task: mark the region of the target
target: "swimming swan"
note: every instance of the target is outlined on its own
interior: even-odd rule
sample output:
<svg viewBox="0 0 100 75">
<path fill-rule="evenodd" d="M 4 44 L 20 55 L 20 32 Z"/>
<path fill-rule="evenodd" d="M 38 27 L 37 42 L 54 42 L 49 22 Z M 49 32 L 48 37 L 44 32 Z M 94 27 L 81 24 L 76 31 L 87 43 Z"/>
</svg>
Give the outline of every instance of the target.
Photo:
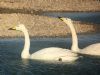
<svg viewBox="0 0 100 75">
<path fill-rule="evenodd" d="M 78 45 L 78 40 L 76 32 L 71 19 L 67 18 L 65 18 L 59 17 L 59 19 L 66 23 L 70 29 L 71 30 L 72 38 L 72 45 L 71 50 L 78 53 L 91 55 L 100 56 L 100 43 L 93 44 L 83 49 L 80 49 Z"/>
<path fill-rule="evenodd" d="M 24 49 L 23 49 L 21 54 L 21 58 L 25 59 L 29 59 L 44 60 L 59 61 L 74 61 L 78 59 L 79 58 L 77 54 L 72 52 L 71 50 L 67 49 L 59 48 L 55 47 L 45 48 L 38 51 L 32 54 L 29 53 L 30 45 L 30 41 L 28 31 L 24 25 L 22 24 L 20 24 L 14 27 L 9 29 L 9 30 L 13 30 L 22 31 L 23 32 L 25 36 L 25 40 Z"/>
</svg>

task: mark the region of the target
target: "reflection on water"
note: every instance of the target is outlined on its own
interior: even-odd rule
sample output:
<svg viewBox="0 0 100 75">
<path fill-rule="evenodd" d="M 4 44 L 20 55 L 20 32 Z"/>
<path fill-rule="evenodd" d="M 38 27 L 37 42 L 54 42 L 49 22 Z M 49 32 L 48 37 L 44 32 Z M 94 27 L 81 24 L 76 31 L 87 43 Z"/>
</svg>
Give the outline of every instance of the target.
<svg viewBox="0 0 100 75">
<path fill-rule="evenodd" d="M 89 22 L 93 23 L 100 24 L 100 12 L 71 12 L 73 13 L 69 12 L 70 13 L 66 12 L 61 13 L 59 12 L 48 12 L 46 13 L 47 12 L 43 13 L 45 16 L 58 17 L 59 16 L 64 17 L 68 17 L 72 19 L 84 22 Z"/>
<path fill-rule="evenodd" d="M 70 63 L 54 62 L 50 62 L 31 60 L 22 60 L 20 57 L 21 50 L 23 49 L 24 41 L 24 39 L 22 38 L 17 38 L 15 39 L 0 39 L 0 75 L 99 75 L 100 73 L 100 58 L 89 57 L 85 57 L 78 60 L 74 62 Z M 42 39 L 32 38 L 31 41 L 31 47 L 30 52 L 32 53 L 42 48 L 54 46 L 57 47 L 67 48 L 70 48 L 71 44 L 71 38 L 46 38 Z M 79 44 L 81 48 L 82 48 L 91 44 L 95 43 L 100 42 L 100 34 L 95 34 L 93 35 L 87 35 L 89 36 L 84 35 L 80 35 L 79 38 L 79 42 L 80 40 Z"/>
</svg>

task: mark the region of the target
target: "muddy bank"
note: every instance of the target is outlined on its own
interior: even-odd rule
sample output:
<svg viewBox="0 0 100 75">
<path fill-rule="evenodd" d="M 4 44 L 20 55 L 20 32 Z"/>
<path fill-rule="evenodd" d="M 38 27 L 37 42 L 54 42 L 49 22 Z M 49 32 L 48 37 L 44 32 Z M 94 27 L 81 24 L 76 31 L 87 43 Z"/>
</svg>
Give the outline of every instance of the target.
<svg viewBox="0 0 100 75">
<path fill-rule="evenodd" d="M 0 14 L 0 37 L 20 37 L 24 35 L 20 32 L 13 31 L 9 31 L 8 28 L 12 27 L 20 23 L 26 24 L 24 25 L 28 28 L 30 36 L 33 37 L 63 37 L 70 33 L 70 31 L 66 24 L 59 20 L 60 19 L 50 17 L 42 16 L 35 15 L 29 14 L 23 14 L 19 13 L 19 14 L 14 13 L 12 14 Z M 74 21 L 74 25 L 76 29 L 77 33 L 93 33 L 100 32 L 100 25 L 93 24 L 80 22 L 76 21 Z"/>
<path fill-rule="evenodd" d="M 20 23 L 23 23 L 28 28 L 30 36 L 35 37 L 62 37 L 67 36 L 70 32 L 69 28 L 62 22 L 58 19 L 56 18 L 43 16 L 43 13 L 48 12 L 67 12 L 86 11 L 91 12 L 89 11 L 95 12 L 95 11 L 99 12 L 100 10 L 100 1 L 98 0 L 66 0 L 34 0 L 1 0 L 0 3 L 0 37 L 19 37 L 23 36 L 23 34 L 19 32 L 13 31 L 9 31 L 8 28 L 9 28 Z M 100 25 L 96 24 L 86 23 L 74 21 L 75 27 L 77 31 L 77 33 L 93 33 L 100 32 Z"/>
<path fill-rule="evenodd" d="M 34 9 L 36 11 L 60 11 L 58 12 L 65 11 L 100 11 L 100 0 L 0 0 L 0 8 L 9 9 L 25 9 L 26 11 L 30 11 L 34 13 Z"/>
</svg>

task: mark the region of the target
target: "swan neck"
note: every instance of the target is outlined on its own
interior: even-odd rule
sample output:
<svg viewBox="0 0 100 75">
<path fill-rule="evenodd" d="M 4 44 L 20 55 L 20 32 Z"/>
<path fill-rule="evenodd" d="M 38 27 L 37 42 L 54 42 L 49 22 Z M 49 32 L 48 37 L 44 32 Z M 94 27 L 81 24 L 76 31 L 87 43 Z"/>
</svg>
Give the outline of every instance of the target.
<svg viewBox="0 0 100 75">
<path fill-rule="evenodd" d="M 74 52 L 79 52 L 78 44 L 78 40 L 76 32 L 74 26 L 72 22 L 68 23 L 67 24 L 71 31 L 72 39 L 72 45 L 71 50 Z"/>
<path fill-rule="evenodd" d="M 30 57 L 29 51 L 30 47 L 30 41 L 29 34 L 27 29 L 23 30 L 23 32 L 25 37 L 25 41 L 24 48 L 22 52 L 21 57 L 26 59 Z"/>
<path fill-rule="evenodd" d="M 75 52 L 79 52 L 78 44 L 78 40 L 76 32 L 73 26 L 72 26 L 71 30 L 72 36 L 72 45 L 71 49 Z"/>
</svg>

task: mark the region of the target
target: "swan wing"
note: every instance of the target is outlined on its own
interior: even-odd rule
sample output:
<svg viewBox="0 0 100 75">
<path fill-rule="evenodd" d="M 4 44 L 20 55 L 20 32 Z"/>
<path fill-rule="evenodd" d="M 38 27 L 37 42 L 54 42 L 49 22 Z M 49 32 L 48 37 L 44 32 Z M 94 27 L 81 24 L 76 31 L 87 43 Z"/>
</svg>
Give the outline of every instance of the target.
<svg viewBox="0 0 100 75">
<path fill-rule="evenodd" d="M 67 59 L 67 57 L 76 57 L 78 55 L 74 53 L 73 54 L 70 50 L 66 49 L 60 48 L 50 47 L 52 48 L 45 48 L 36 52 L 31 55 L 31 59 L 35 59 L 44 60 L 58 60 L 60 58 Z"/>
</svg>

